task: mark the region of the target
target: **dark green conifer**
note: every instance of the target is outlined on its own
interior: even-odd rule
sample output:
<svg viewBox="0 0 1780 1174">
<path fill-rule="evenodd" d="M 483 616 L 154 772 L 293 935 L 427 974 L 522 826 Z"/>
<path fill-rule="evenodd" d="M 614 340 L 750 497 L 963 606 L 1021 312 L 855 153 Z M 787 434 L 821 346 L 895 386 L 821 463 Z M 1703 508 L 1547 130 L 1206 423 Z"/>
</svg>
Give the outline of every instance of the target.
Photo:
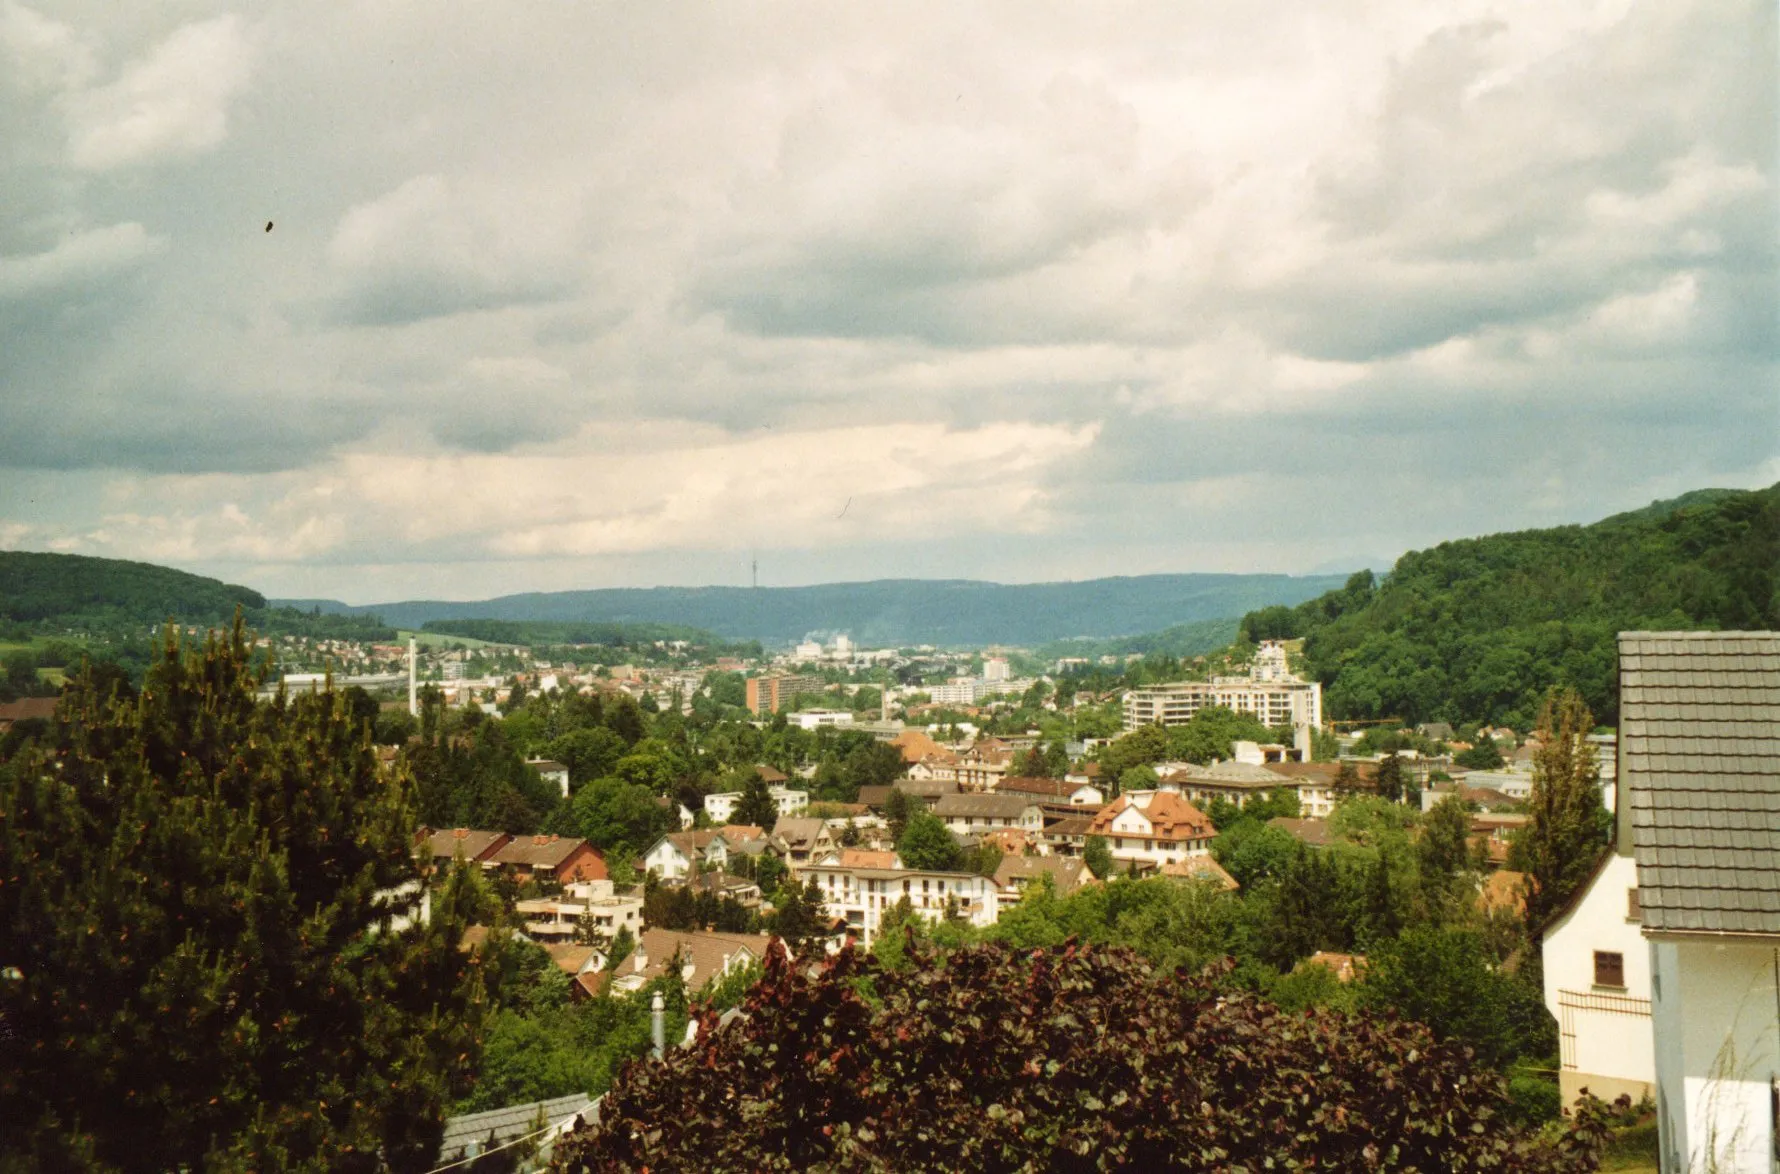
<svg viewBox="0 0 1780 1174">
<path fill-rule="evenodd" d="M 338 693 L 259 701 L 251 643 L 238 620 L 233 631 L 190 650 L 170 629 L 138 699 L 99 695 L 90 677 L 76 680 L 65 695 L 50 736 L 0 767 L 0 965 L 18 973 L 0 995 L 8 1059 L 0 1068 L 0 1109 L 27 1169 L 73 1165 L 125 1170 L 426 1168 L 436 1151 L 445 1104 L 458 1094 L 479 1050 L 482 989 L 471 958 L 459 949 L 472 882 L 460 874 L 431 896 L 431 921 L 400 930 L 391 919 L 417 919 L 423 875 L 414 855 L 410 780 L 380 770 L 367 730 Z"/>
</svg>

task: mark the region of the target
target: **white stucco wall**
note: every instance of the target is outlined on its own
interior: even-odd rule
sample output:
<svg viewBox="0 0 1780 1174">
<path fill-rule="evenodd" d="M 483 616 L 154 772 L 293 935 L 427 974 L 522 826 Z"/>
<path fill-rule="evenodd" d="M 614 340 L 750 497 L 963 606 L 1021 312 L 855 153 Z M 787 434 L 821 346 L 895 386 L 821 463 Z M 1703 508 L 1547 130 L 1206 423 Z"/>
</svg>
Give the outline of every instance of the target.
<svg viewBox="0 0 1780 1174">
<path fill-rule="evenodd" d="M 1608 1101 L 1624 1091 L 1636 1101 L 1653 1089 L 1655 1078 L 1654 1035 L 1651 1014 L 1650 954 L 1638 921 L 1628 918 L 1628 892 L 1637 885 L 1635 862 L 1630 856 L 1611 856 L 1572 910 L 1547 929 L 1543 942 L 1544 1000 L 1560 1030 L 1561 1090 L 1567 1105 L 1585 1088 Z M 1594 985 L 1594 952 L 1618 952 L 1624 960 L 1624 990 L 1615 990 Z"/>
<path fill-rule="evenodd" d="M 1710 1170 L 1722 1174 L 1772 1174 L 1775 1164 L 1772 1082 L 1780 1078 L 1780 998 L 1776 991 L 1776 966 L 1780 964 L 1780 942 L 1685 940 L 1652 941 L 1649 952 L 1653 974 L 1655 1037 L 1664 1174 Z"/>
</svg>

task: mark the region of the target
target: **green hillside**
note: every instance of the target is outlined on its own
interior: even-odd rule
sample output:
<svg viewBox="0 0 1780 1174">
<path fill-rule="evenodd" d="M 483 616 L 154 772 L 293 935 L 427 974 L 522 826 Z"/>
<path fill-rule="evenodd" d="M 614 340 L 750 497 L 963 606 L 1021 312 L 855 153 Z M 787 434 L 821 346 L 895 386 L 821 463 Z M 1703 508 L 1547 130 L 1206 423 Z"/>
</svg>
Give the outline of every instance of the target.
<svg viewBox="0 0 1780 1174">
<path fill-rule="evenodd" d="M 172 619 L 191 626 L 228 623 L 239 606 L 251 627 L 263 633 L 379 639 L 393 638 L 393 631 L 374 616 L 343 616 L 271 606 L 257 590 L 148 563 L 52 553 L 0 551 L 0 633 L 15 640 L 43 634 L 82 633 L 92 635 L 138 634 Z"/>
<path fill-rule="evenodd" d="M 1294 607 L 1271 607 L 1245 615 L 1241 630 L 1250 638 L 1304 636 L 1307 670 L 1325 685 L 1327 709 L 1334 718 L 1398 717 L 1404 720 L 1488 720 L 1524 728 L 1535 718 L 1538 700 L 1551 684 L 1568 684 L 1580 689 L 1603 724 L 1617 720 L 1615 634 L 1621 630 L 1780 628 L 1780 489 L 1780 485 L 1757 491 L 1705 490 L 1588 525 L 1502 534 L 1447 543 L 1403 556 L 1382 583 L 1363 571 L 1341 588 Z"/>
</svg>

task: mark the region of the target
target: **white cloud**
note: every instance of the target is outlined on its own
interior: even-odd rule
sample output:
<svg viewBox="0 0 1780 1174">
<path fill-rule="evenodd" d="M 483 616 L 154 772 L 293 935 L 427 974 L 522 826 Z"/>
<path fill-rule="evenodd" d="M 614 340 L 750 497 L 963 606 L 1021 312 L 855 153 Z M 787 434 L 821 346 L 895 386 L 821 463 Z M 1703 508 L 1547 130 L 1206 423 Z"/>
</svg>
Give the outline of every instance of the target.
<svg viewBox="0 0 1780 1174">
<path fill-rule="evenodd" d="M 11 85 L 27 92 L 60 92 L 85 85 L 97 71 L 91 47 L 81 41 L 70 27 L 50 19 L 11 0 L 0 8 L 0 51 L 7 63 L 6 75 Z"/>
<path fill-rule="evenodd" d="M 508 454 L 352 452 L 304 474 L 137 478 L 113 482 L 110 510 L 76 541 L 83 552 L 166 561 L 220 560 L 283 563 L 369 559 L 393 546 L 457 560 L 552 559 L 734 546 L 748 542 L 817 546 L 869 536 L 874 542 L 1040 530 L 1047 521 L 1046 477 L 1059 462 L 1078 456 L 1092 444 L 1099 429 L 1014 422 L 967 430 L 917 423 L 731 437 L 692 425 L 590 428 L 562 442 Z"/>
<path fill-rule="evenodd" d="M 164 249 L 164 239 L 150 235 L 140 223 L 131 222 L 79 232 L 59 242 L 49 250 L 34 254 L 0 257 L 0 299 L 20 297 L 48 289 L 89 282 L 131 266 Z"/>
<path fill-rule="evenodd" d="M 230 15 L 184 25 L 130 66 L 110 85 L 81 94 L 73 100 L 70 113 L 70 160 L 79 169 L 101 171 L 205 152 L 218 146 L 227 136 L 229 104 L 248 81 L 251 72 L 252 48 L 238 18 Z"/>
<path fill-rule="evenodd" d="M 1348 6 L 1127 4 L 1118 13 L 926 4 L 903 10 L 592 5 L 275 7 L 248 19 L 197 7 L 51 19 L 0 0 L 0 388 L 0 497 L 33 542 L 200 561 L 209 552 L 325 592 L 328 565 L 416 594 L 458 564 L 519 590 L 548 575 L 696 577 L 737 544 L 805 543 L 807 573 L 913 557 L 926 574 L 1062 573 L 1227 566 L 1264 549 L 1336 557 L 1346 534 L 1372 552 L 1446 534 L 1620 507 L 1660 475 L 1753 481 L 1771 455 L 1774 324 L 1772 6 L 1757 0 L 1464 0 Z M 25 501 L 4 489 L 39 473 L 54 490 Z M 65 492 L 122 477 L 122 501 Z M 1580 452 L 1589 478 L 1551 479 Z"/>
</svg>

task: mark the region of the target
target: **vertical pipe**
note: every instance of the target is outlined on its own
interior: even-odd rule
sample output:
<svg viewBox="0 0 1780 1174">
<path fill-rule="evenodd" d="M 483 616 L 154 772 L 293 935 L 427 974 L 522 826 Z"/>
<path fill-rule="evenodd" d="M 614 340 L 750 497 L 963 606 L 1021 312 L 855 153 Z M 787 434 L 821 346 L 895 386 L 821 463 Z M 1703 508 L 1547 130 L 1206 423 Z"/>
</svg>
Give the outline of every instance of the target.
<svg viewBox="0 0 1780 1174">
<path fill-rule="evenodd" d="M 651 1026 L 653 1053 L 655 1059 L 660 1060 L 665 1057 L 665 1006 L 662 994 L 658 990 L 653 996 L 651 1004 Z"/>
</svg>

